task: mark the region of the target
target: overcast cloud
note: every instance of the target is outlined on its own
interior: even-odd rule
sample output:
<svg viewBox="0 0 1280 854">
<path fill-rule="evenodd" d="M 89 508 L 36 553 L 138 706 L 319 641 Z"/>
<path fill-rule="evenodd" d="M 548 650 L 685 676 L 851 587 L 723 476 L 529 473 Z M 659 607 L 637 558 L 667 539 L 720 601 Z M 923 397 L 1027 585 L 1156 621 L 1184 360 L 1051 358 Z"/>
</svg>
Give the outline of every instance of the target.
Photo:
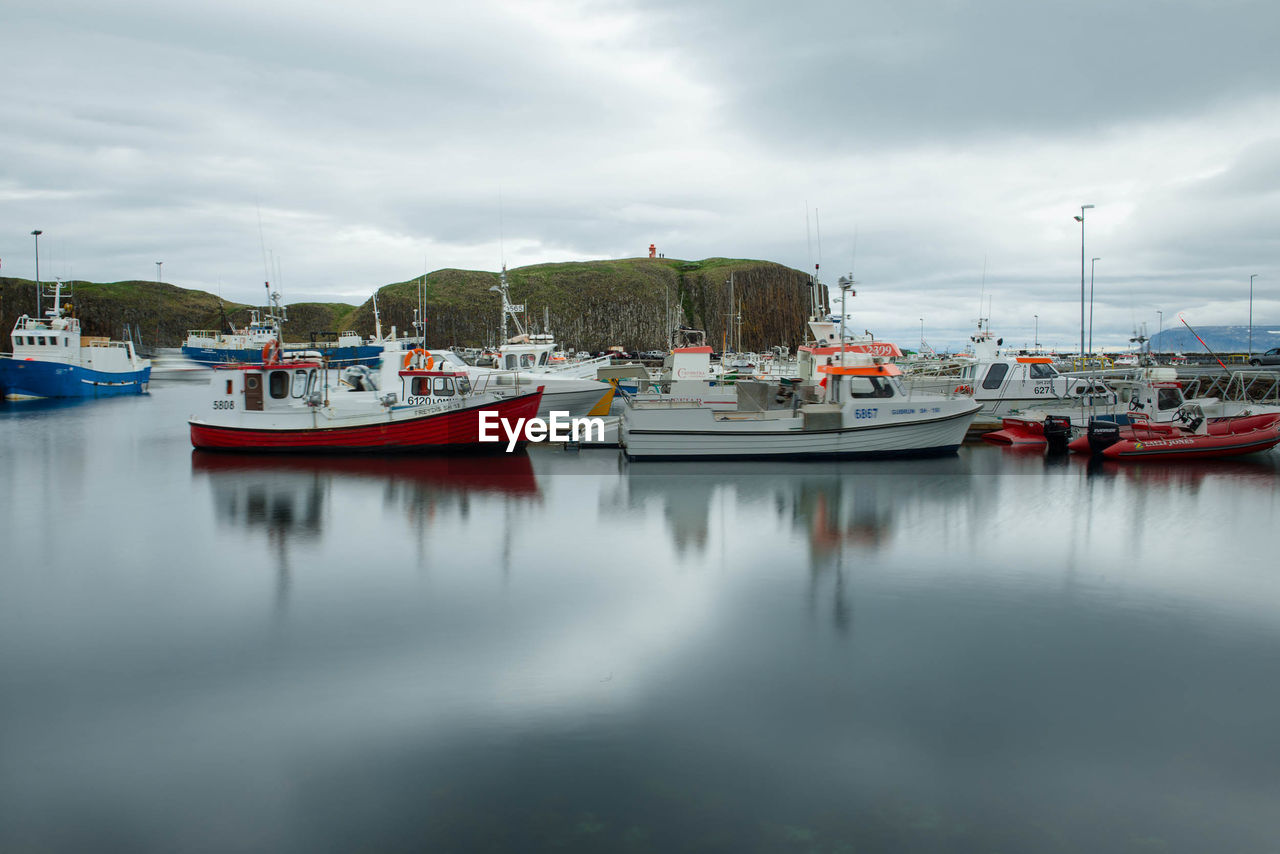
<svg viewBox="0 0 1280 854">
<path fill-rule="evenodd" d="M 801 2 L 388 2 L 54 2 L 3 10 L 5 123 L 0 128 L 0 274 L 33 277 L 32 228 L 41 228 L 41 273 L 101 281 L 154 278 L 158 259 L 166 281 L 255 302 L 270 263 L 287 300 L 365 300 L 375 287 L 443 267 L 490 269 L 548 261 L 638 256 L 653 242 L 669 257 L 750 256 L 809 270 L 821 258 L 824 281 L 852 271 L 859 283 L 853 323 L 912 347 L 921 334 L 939 345 L 964 340 L 986 294 L 995 331 L 1014 343 L 1031 342 L 1037 313 L 1041 342 L 1066 346 L 1079 338 L 1080 227 L 1071 217 L 1088 203 L 1086 257 L 1097 256 L 1095 340 L 1123 342 L 1136 323 L 1169 324 L 1180 310 L 1197 325 L 1247 322 L 1249 274 L 1255 273 L 1254 322 L 1280 324 L 1280 53 L 1269 43 L 1280 30 L 1280 7 L 1263 2 Z"/>
</svg>

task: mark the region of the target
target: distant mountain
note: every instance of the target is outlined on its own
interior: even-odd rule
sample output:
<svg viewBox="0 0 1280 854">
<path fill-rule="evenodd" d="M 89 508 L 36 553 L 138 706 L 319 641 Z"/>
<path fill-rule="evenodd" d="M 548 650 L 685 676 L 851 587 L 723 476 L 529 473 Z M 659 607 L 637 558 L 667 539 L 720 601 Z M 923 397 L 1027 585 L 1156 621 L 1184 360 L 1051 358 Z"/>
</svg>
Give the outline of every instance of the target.
<svg viewBox="0 0 1280 854">
<path fill-rule="evenodd" d="M 1248 352 L 1249 328 L 1246 324 L 1225 326 L 1196 326 L 1195 330 L 1212 351 L 1221 354 L 1243 354 Z M 1151 337 L 1150 349 L 1155 352 L 1181 352 L 1188 355 L 1205 352 L 1205 348 L 1186 327 L 1181 326 L 1164 330 Z M 1253 352 L 1261 352 L 1274 347 L 1280 347 L 1280 326 L 1254 324 L 1252 331 Z"/>
<path fill-rule="evenodd" d="M 741 337 L 744 350 L 757 350 L 780 344 L 795 348 L 803 339 L 810 301 L 807 274 L 778 264 L 759 260 L 712 258 L 694 262 L 663 258 L 626 259 L 532 265 L 507 271 L 512 299 L 527 306 L 528 331 L 542 331 L 547 324 L 561 342 L 578 349 L 600 351 L 617 344 L 631 351 L 661 347 L 666 338 L 665 319 L 669 308 L 676 321 L 707 332 L 709 344 L 719 349 L 725 342 L 730 311 L 728 280 L 734 278 L 734 301 L 741 306 Z M 88 334 L 119 337 L 126 323 L 138 332 L 145 348 L 179 346 L 189 329 L 226 330 L 229 325 L 243 326 L 251 306 L 223 302 L 213 294 L 156 282 L 131 281 L 105 284 L 74 281 L 74 310 Z M 426 334 L 432 346 L 481 346 L 497 343 L 501 302 L 489 289 L 500 280 L 497 272 L 444 269 L 426 275 Z M 313 333 L 352 329 L 366 336 L 375 332 L 372 298 L 359 307 L 340 303 L 290 303 L 283 335 L 288 342 L 306 342 Z M 411 332 L 419 287 L 416 279 L 379 288 L 378 308 L 385 335 L 394 324 L 402 334 Z M 35 285 L 29 280 L 0 278 L 0 327 L 7 350 L 8 334 L 18 315 L 35 313 Z"/>
</svg>

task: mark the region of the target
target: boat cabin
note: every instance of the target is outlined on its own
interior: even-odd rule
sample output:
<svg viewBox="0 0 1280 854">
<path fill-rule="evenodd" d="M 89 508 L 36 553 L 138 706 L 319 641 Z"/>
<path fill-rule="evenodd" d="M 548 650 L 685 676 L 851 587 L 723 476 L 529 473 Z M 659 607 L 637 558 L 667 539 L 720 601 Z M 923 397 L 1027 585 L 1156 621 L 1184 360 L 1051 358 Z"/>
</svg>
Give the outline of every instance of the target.
<svg viewBox="0 0 1280 854">
<path fill-rule="evenodd" d="M 74 318 L 56 317 L 41 321 L 23 314 L 16 322 L 11 334 L 12 353 L 15 359 L 37 359 L 47 361 L 72 361 L 73 349 L 91 343 L 90 338 L 82 341 L 78 320 Z"/>
<path fill-rule="evenodd" d="M 802 345 L 797 352 L 797 373 L 802 383 L 816 383 L 820 381 L 820 368 L 827 364 L 840 361 L 842 351 L 849 355 L 848 362 L 853 358 L 864 359 L 869 356 L 885 359 L 893 359 L 901 357 L 903 353 L 894 343 L 882 341 L 873 341 L 860 343 L 846 343 L 843 347 L 839 346 Z"/>
<path fill-rule="evenodd" d="M 903 371 L 895 365 L 882 363 L 865 356 L 856 364 L 819 365 L 817 369 L 824 377 L 820 384 L 825 390 L 825 403 L 841 404 L 846 401 L 871 400 L 906 396 L 899 379 Z"/>
<path fill-rule="evenodd" d="M 1180 383 L 1173 381 L 1121 381 L 1114 381 L 1120 405 L 1127 405 L 1129 412 L 1143 412 L 1150 419 L 1158 422 L 1171 420 L 1174 413 L 1186 403 Z"/>
<path fill-rule="evenodd" d="M 469 395 L 472 389 L 468 375 L 463 371 L 403 370 L 399 372 L 402 383 L 402 393 L 401 398 L 407 405 L 418 406 L 435 403 L 447 402 Z"/>
<path fill-rule="evenodd" d="M 247 411 L 265 411 L 281 409 L 307 402 L 315 395 L 319 396 L 324 390 L 324 379 L 319 362 L 299 362 L 246 366 L 239 365 L 217 366 L 211 381 L 214 394 L 213 408 L 230 410 L 242 408 Z"/>
<path fill-rule="evenodd" d="M 1070 395 L 1082 393 L 1091 385 L 1076 378 L 1063 376 L 1054 368 L 1052 358 L 1045 356 L 997 356 L 990 359 L 979 360 L 962 367 L 956 383 L 963 389 L 972 391 L 975 398 L 1012 400 L 1064 398 Z"/>
<path fill-rule="evenodd" d="M 557 350 L 557 346 L 554 337 L 549 334 L 519 335 L 500 347 L 499 363 L 494 366 L 507 370 L 524 370 L 536 368 L 543 368 L 553 365 L 563 364 L 565 360 L 554 361 L 552 357 Z"/>
</svg>

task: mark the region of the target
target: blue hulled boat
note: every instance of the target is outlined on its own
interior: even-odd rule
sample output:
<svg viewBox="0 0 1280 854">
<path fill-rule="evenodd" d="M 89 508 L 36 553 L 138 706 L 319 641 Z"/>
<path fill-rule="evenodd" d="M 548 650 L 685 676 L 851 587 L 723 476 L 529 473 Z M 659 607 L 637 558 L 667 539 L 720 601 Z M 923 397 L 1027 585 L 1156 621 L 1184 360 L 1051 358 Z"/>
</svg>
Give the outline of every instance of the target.
<svg viewBox="0 0 1280 854">
<path fill-rule="evenodd" d="M 63 302 L 62 283 L 58 282 L 47 295 L 38 290 L 38 313 L 41 297 L 52 298 L 54 308 L 44 311 L 44 318 L 20 316 L 11 332 L 12 356 L 0 358 L 0 394 L 9 399 L 40 398 L 77 398 L 144 393 L 150 380 L 150 362 L 138 356 L 132 342 L 82 335 L 79 319 L 68 315 Z"/>
<path fill-rule="evenodd" d="M 227 333 L 211 330 L 189 330 L 182 348 L 182 355 L 198 363 L 210 366 L 229 363 L 257 363 L 265 359 L 265 350 L 272 342 L 283 341 L 281 330 L 286 310 L 279 302 L 279 294 L 268 291 L 269 306 L 263 311 L 250 310 L 250 321 L 247 326 Z M 376 342 L 366 342 L 357 332 L 342 332 L 330 340 L 316 340 L 302 344 L 283 343 L 284 355 L 305 353 L 310 357 L 323 357 L 329 364 L 340 367 L 359 364 L 376 366 L 381 358 L 383 346 Z"/>
</svg>

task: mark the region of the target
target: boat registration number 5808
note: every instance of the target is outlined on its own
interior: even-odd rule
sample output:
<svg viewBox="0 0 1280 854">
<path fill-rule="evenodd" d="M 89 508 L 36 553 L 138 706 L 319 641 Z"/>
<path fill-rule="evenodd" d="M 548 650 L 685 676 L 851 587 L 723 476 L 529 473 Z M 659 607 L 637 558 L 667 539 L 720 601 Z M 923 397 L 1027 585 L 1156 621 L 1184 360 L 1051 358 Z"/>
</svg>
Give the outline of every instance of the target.
<svg viewBox="0 0 1280 854">
<path fill-rule="evenodd" d="M 214 400 L 211 407 L 215 410 L 231 410 L 235 408 L 235 404 L 234 400 Z"/>
<path fill-rule="evenodd" d="M 878 412 L 878 408 L 858 408 L 854 410 L 854 415 L 855 419 L 860 419 L 875 418 Z"/>
</svg>

